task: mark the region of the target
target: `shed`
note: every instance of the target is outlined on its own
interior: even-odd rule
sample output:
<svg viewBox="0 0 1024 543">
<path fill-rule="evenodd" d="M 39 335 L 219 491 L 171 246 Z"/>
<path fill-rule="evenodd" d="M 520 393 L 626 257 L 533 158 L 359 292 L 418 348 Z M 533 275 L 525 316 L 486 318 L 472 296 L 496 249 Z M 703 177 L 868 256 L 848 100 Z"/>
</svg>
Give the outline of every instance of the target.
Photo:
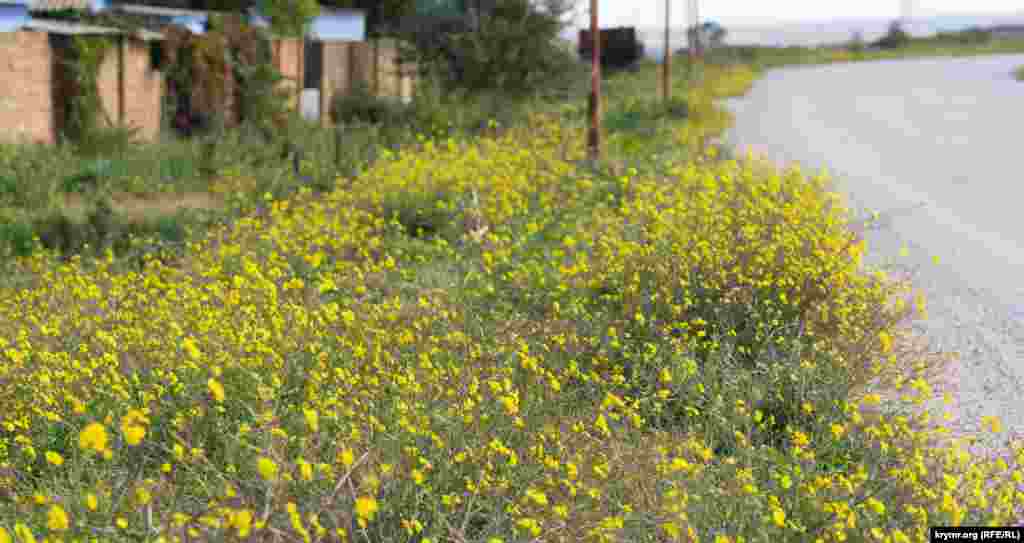
<svg viewBox="0 0 1024 543">
<path fill-rule="evenodd" d="M 6 140 L 23 140 L 48 144 L 57 143 L 66 127 L 71 87 L 62 61 L 74 36 L 109 36 L 118 42 L 112 53 L 108 54 L 101 65 L 98 79 L 99 95 L 106 114 L 114 123 L 138 127 L 141 139 L 152 140 L 160 133 L 160 108 L 163 92 L 163 76 L 151 63 L 150 41 L 162 39 L 159 33 L 145 31 L 129 34 L 117 29 L 63 21 L 28 18 L 14 29 L 0 34 L 0 67 L 11 76 L 0 79 L 0 132 Z"/>
</svg>

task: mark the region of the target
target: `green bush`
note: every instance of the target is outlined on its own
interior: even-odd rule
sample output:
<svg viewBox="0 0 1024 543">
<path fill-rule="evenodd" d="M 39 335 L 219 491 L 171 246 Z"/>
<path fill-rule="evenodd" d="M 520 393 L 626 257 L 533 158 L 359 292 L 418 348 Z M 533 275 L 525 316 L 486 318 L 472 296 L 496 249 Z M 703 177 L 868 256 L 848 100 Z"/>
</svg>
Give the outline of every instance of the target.
<svg viewBox="0 0 1024 543">
<path fill-rule="evenodd" d="M 366 123 L 371 124 L 394 124 L 403 118 L 406 107 L 397 101 L 373 95 L 365 82 L 361 81 L 354 85 L 350 93 L 336 97 L 331 105 L 331 118 L 335 123 L 348 124 Z"/>
<path fill-rule="evenodd" d="M 1019 81 L 1020 81 L 1024 82 L 1024 64 L 1016 69 L 1015 74 L 1014 72 L 1015 78 Z"/>
<path fill-rule="evenodd" d="M 411 45 L 402 54 L 417 61 L 424 73 L 442 74 L 447 89 L 464 89 L 474 93 L 486 90 L 499 90 L 509 96 L 523 97 L 535 94 L 559 94 L 572 85 L 581 65 L 574 52 L 562 46 L 559 34 L 565 27 L 563 16 L 569 12 L 561 0 L 548 0 L 537 5 L 526 0 L 512 0 L 499 3 L 481 18 L 476 28 L 446 20 L 411 19 L 406 27 L 392 30 L 392 35 Z"/>
<path fill-rule="evenodd" d="M 22 257 L 30 255 L 34 248 L 34 230 L 31 225 L 21 220 L 11 220 L 0 218 L 0 255 Z"/>
<path fill-rule="evenodd" d="M 900 21 L 893 21 L 890 25 L 887 33 L 873 44 L 881 49 L 898 49 L 903 48 L 909 45 L 911 39 L 909 34 L 903 29 Z"/>
<path fill-rule="evenodd" d="M 64 192 L 69 193 L 83 192 L 87 189 L 94 189 L 98 187 L 101 178 L 109 177 L 112 169 L 112 161 L 105 159 L 95 159 L 84 162 L 80 171 L 63 179 L 61 188 Z"/>
</svg>

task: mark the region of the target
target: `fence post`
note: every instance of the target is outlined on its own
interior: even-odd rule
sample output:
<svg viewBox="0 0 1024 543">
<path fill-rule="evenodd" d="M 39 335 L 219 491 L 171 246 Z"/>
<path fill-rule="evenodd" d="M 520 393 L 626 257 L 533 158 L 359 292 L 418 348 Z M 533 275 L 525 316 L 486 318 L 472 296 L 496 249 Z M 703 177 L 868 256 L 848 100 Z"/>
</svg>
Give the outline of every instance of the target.
<svg viewBox="0 0 1024 543">
<path fill-rule="evenodd" d="M 379 97 L 380 93 L 380 73 L 379 66 L 380 62 L 379 55 L 379 38 L 375 38 L 373 41 L 373 64 L 372 62 L 374 95 Z"/>
<path fill-rule="evenodd" d="M 321 75 L 320 79 L 319 100 L 319 119 L 322 126 L 329 126 L 329 113 L 327 110 L 329 103 L 328 90 L 331 86 L 329 83 L 329 73 L 326 67 L 330 65 L 328 61 L 330 52 L 333 48 L 329 46 L 329 42 L 321 42 L 321 50 L 319 71 Z"/>
</svg>

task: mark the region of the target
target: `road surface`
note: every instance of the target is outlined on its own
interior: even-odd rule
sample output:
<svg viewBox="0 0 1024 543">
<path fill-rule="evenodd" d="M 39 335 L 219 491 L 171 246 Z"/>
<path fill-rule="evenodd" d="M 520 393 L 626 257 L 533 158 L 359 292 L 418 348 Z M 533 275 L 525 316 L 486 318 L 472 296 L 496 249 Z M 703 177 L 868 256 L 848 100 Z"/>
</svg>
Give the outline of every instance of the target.
<svg viewBox="0 0 1024 543">
<path fill-rule="evenodd" d="M 1016 431 L 1024 435 L 1024 152 L 1024 84 L 1012 79 L 1013 68 L 1024 64 L 1024 55 L 886 61 L 777 69 L 767 72 L 746 97 L 725 102 L 737 120 L 723 140 L 739 154 L 749 149 L 780 164 L 798 163 L 805 172 L 818 173 L 825 168 L 856 213 L 880 212 L 879 226 L 865 234 L 869 246 L 864 263 L 912 273 L 915 286 L 927 295 L 928 317 L 912 324 L 938 350 L 960 353 L 960 362 L 951 378 L 959 402 L 954 427 L 960 434 L 977 432 L 982 416 L 997 416 L 1008 431 L 980 446 L 993 447 L 1006 443 Z M 901 247 L 909 249 L 909 257 L 899 258 Z"/>
</svg>

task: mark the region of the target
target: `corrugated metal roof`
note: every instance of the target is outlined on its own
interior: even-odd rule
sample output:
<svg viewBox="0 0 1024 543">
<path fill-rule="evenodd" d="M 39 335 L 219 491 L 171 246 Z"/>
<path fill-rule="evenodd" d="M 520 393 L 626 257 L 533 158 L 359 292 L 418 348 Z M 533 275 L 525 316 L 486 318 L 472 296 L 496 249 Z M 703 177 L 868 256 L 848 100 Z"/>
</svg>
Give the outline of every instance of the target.
<svg viewBox="0 0 1024 543">
<path fill-rule="evenodd" d="M 63 35 L 110 35 L 127 34 L 120 29 L 63 21 L 30 19 L 23 25 L 24 29 Z M 130 34 L 145 41 L 151 41 L 163 39 L 162 33 L 145 30 L 140 30 Z"/>
<path fill-rule="evenodd" d="M 191 17 L 205 19 L 208 17 L 208 12 L 204 11 L 162 7 L 137 4 L 123 4 L 117 5 L 112 8 L 114 10 L 132 14 L 165 17 Z"/>
<path fill-rule="evenodd" d="M 67 9 L 82 9 L 84 10 L 92 8 L 95 4 L 90 0 L 27 0 L 30 11 L 49 11 Z"/>
</svg>

